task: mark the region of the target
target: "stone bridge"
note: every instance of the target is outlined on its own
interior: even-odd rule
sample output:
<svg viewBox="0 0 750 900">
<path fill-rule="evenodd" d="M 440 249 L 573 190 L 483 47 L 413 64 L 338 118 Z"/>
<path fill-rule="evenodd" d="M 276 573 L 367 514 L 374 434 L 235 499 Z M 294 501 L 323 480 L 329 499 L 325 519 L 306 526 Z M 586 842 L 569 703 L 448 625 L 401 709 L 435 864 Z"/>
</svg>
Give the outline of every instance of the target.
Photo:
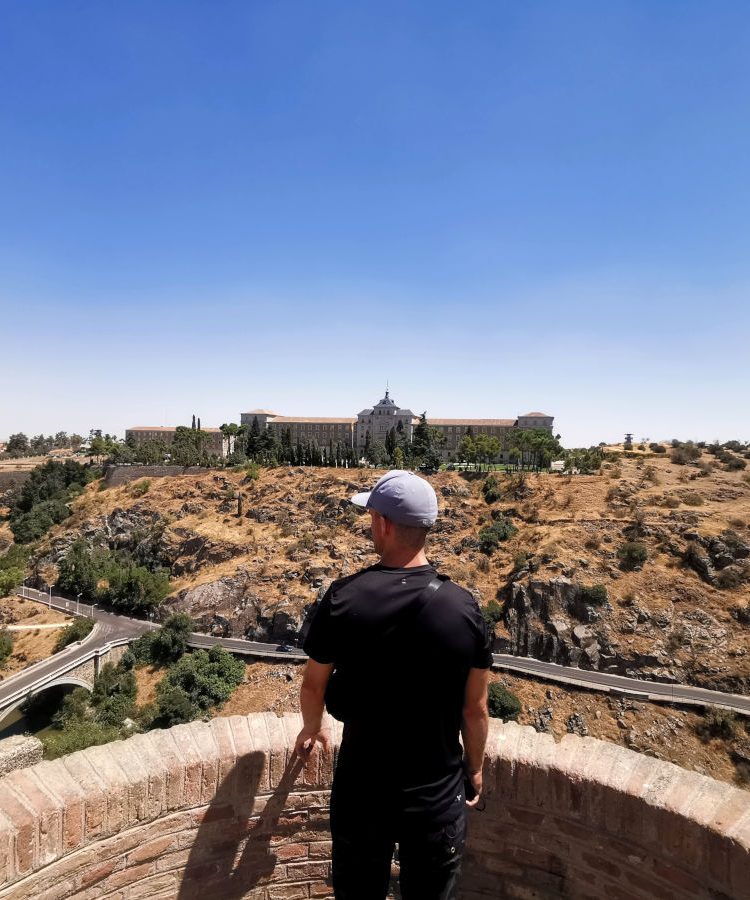
<svg viewBox="0 0 750 900">
<path fill-rule="evenodd" d="M 4 682 L 0 682 L 0 730 L 9 715 L 31 698 L 53 688 L 61 686 L 79 686 L 91 690 L 103 664 L 107 662 L 118 663 L 132 637 L 115 638 L 107 640 L 101 633 L 102 625 L 96 625 L 90 636 L 83 642 L 76 643 L 62 652 L 31 666 Z"/>
<path fill-rule="evenodd" d="M 332 751 L 315 753 L 304 766 L 293 757 L 293 741 L 301 724 L 300 716 L 267 714 L 221 718 L 148 733 L 10 773 L 0 780 L 0 900 L 131 899 L 288 900 L 331 897 L 328 803 L 339 732 L 335 731 Z M 692 898 L 747 900 L 750 893 L 750 793 L 606 742 L 568 735 L 559 742 L 530 728 L 492 721 L 484 769 L 486 811 L 470 811 L 468 844 L 460 893 L 462 900 L 489 898 L 603 900 L 686 900 Z"/>
</svg>

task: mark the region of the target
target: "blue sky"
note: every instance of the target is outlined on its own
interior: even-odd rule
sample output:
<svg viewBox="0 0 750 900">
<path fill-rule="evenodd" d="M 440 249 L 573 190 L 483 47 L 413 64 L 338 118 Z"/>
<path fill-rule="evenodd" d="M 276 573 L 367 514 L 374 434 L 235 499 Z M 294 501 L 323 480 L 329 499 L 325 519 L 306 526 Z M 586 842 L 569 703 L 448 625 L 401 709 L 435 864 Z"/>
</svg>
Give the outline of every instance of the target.
<svg viewBox="0 0 750 900">
<path fill-rule="evenodd" d="M 746 3 L 654 2 L 297 2 L 0 2 L 0 372 L 0 434 L 97 428 L 121 434 L 128 425 L 187 423 L 194 411 L 209 425 L 238 419 L 240 411 L 263 405 L 287 414 L 352 415 L 381 397 L 387 379 L 399 404 L 437 416 L 510 417 L 536 409 L 552 414 L 567 446 L 619 439 L 626 430 L 653 438 L 750 438 L 750 258 L 750 16 Z"/>
</svg>

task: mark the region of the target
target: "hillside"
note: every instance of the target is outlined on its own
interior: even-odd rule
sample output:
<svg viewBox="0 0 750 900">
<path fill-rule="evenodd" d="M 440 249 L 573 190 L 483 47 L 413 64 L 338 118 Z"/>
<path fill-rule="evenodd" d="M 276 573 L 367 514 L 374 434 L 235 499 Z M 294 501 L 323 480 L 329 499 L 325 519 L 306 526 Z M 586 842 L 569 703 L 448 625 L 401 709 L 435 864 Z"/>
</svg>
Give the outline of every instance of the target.
<svg viewBox="0 0 750 900">
<path fill-rule="evenodd" d="M 441 569 L 472 592 L 497 622 L 495 649 L 533 655 L 582 667 L 741 692 L 750 687 L 750 648 L 748 559 L 750 552 L 750 485 L 745 471 L 727 471 L 707 454 L 694 465 L 676 465 L 663 455 L 622 457 L 604 464 L 601 474 L 590 476 L 498 475 L 494 503 L 485 501 L 486 475 L 444 471 L 430 478 L 440 498 L 441 518 L 430 539 L 429 557 Z M 113 488 L 91 483 L 73 503 L 74 515 L 48 534 L 34 560 L 41 580 L 55 580 L 55 564 L 77 537 L 114 548 L 142 545 L 171 572 L 171 590 L 162 611 L 186 610 L 206 632 L 274 641 L 293 640 L 331 580 L 370 564 L 375 559 L 366 534 L 369 519 L 346 502 L 353 492 L 369 487 L 380 474 L 371 470 L 285 469 L 261 470 L 256 480 L 242 472 L 224 472 L 140 481 Z M 480 549 L 479 532 L 494 521 L 492 515 L 518 529 L 489 555 Z M 629 571 L 617 553 L 629 542 L 645 547 L 647 559 Z"/>
</svg>

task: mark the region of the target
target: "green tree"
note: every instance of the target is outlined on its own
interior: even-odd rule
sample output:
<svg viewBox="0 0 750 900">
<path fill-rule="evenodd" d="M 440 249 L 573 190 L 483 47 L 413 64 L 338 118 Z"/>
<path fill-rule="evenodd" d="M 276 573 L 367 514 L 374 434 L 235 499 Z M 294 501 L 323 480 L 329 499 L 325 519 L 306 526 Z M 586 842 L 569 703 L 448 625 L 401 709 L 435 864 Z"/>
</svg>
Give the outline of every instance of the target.
<svg viewBox="0 0 750 900">
<path fill-rule="evenodd" d="M 8 440 L 6 451 L 9 454 L 19 456 L 27 455 L 30 449 L 29 440 L 27 436 L 23 433 L 11 434 Z"/>
<path fill-rule="evenodd" d="M 392 463 L 397 444 L 396 428 L 391 428 L 386 436 L 385 445 L 385 449 L 389 459 Z"/>
<path fill-rule="evenodd" d="M 181 688 L 199 710 L 204 711 L 213 706 L 223 704 L 244 677 L 245 668 L 243 663 L 236 659 L 219 645 L 215 645 L 208 651 L 199 650 L 182 656 L 172 667 L 157 689 L 160 697 L 173 688 Z"/>
</svg>

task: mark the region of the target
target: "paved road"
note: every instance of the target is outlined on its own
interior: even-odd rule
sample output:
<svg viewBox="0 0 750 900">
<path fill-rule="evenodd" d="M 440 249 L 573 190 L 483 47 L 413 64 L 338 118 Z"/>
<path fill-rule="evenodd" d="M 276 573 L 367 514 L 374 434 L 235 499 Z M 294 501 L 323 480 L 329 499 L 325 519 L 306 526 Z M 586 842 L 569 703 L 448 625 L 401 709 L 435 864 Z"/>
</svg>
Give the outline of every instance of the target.
<svg viewBox="0 0 750 900">
<path fill-rule="evenodd" d="M 31 691 L 39 682 L 52 681 L 55 675 L 75 666 L 77 660 L 84 658 L 93 650 L 100 649 L 112 641 L 123 639 L 131 640 L 148 630 L 158 627 L 149 623 L 111 614 L 83 604 L 77 605 L 75 601 L 68 601 L 63 598 L 53 597 L 50 605 L 49 596 L 29 588 L 22 588 L 25 599 L 31 599 L 63 612 L 86 614 L 90 618 L 92 613 L 96 624 L 90 635 L 82 641 L 73 644 L 53 656 L 32 665 L 17 674 L 0 681 L 0 710 L 19 691 Z"/>
<path fill-rule="evenodd" d="M 529 657 L 522 657 L 505 654 L 495 654 L 493 668 L 517 672 L 568 685 L 613 693 L 619 692 L 658 702 L 721 707 L 750 717 L 750 696 L 720 692 L 687 685 L 662 683 L 563 666 Z M 77 613 L 88 616 L 93 615 L 97 623 L 96 637 L 90 638 L 75 651 L 82 655 L 94 646 L 99 646 L 116 637 L 134 637 L 158 626 L 150 623 L 104 612 L 96 608 L 81 604 Z M 219 638 L 203 634 L 194 633 L 188 642 L 191 647 L 206 648 L 219 644 L 234 653 L 277 660 L 306 660 L 306 654 L 296 649 L 289 652 L 279 651 L 279 645 L 249 641 L 237 638 Z M 76 602 L 52 596 L 51 607 L 64 612 L 76 613 Z M 24 588 L 25 597 L 50 605 L 47 594 Z M 0 684 L 0 705 L 2 705 L 3 689 L 22 677 L 24 672 Z M 51 663 L 60 658 L 59 654 L 47 662 Z M 90 644 L 91 640 L 101 641 L 100 645 Z"/>
</svg>

